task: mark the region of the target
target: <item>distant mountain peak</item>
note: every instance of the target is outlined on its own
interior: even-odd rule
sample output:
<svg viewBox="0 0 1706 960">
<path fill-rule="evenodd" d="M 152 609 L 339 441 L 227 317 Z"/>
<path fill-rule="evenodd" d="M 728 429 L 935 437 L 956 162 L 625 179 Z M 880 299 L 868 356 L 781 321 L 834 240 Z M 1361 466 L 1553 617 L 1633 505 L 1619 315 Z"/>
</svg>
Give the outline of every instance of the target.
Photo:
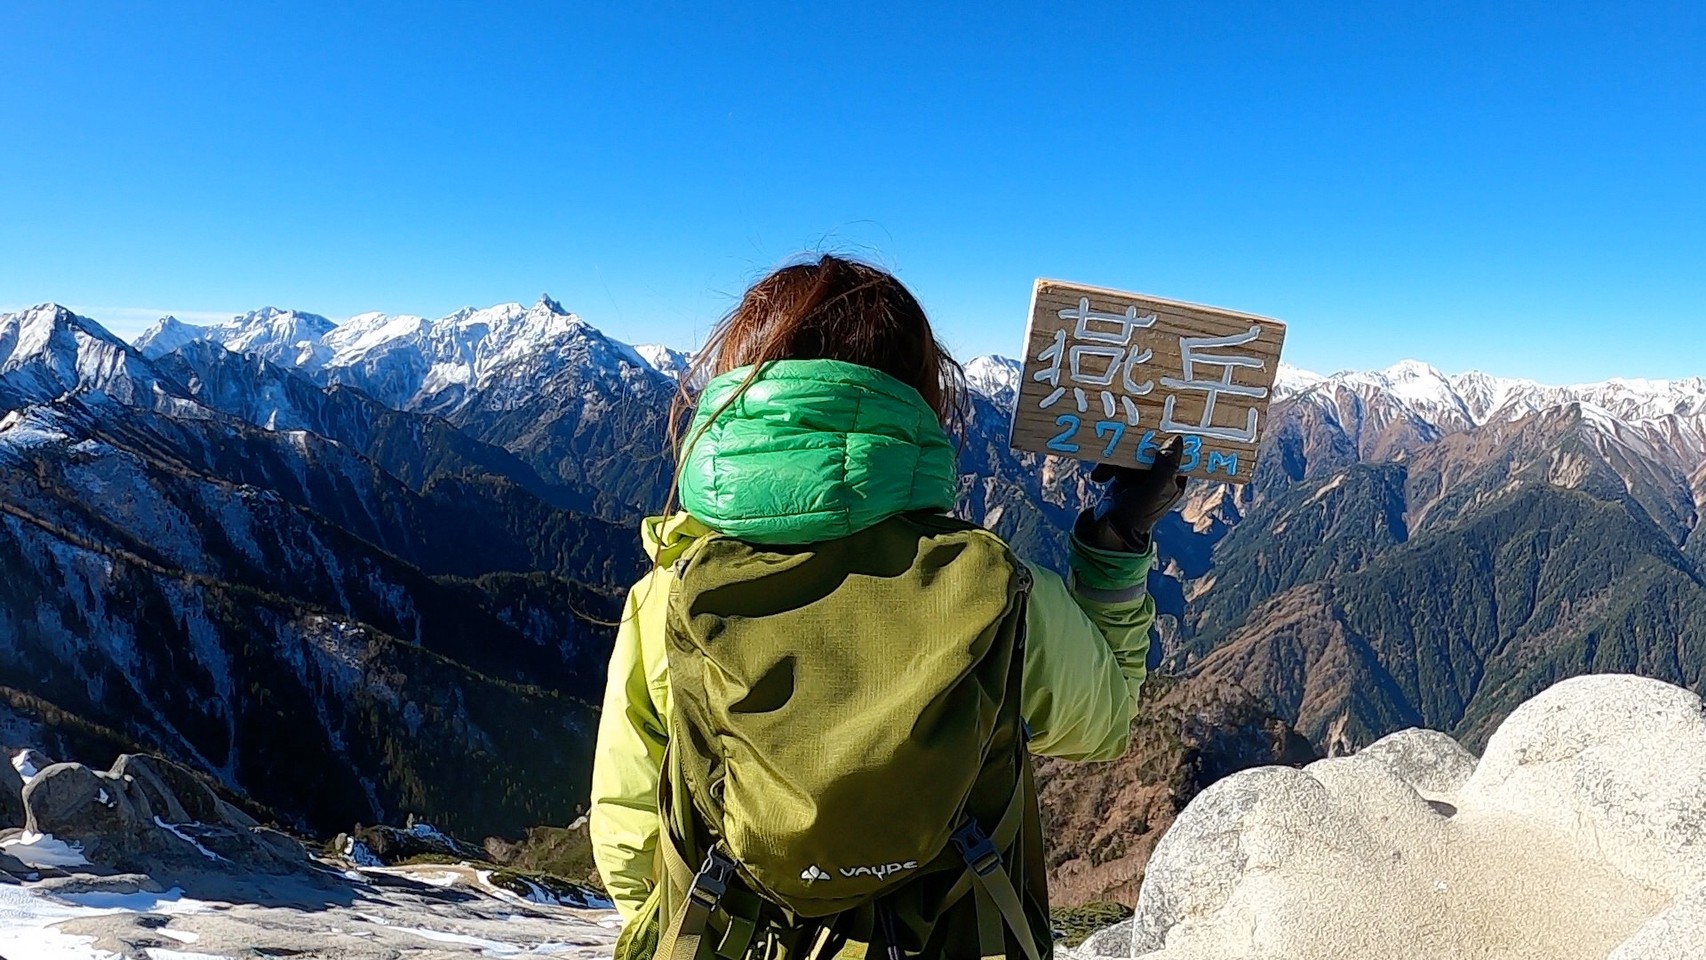
<svg viewBox="0 0 1706 960">
<path fill-rule="evenodd" d="M 693 359 L 693 353 L 678 350 L 659 344 L 644 344 L 634 346 L 634 351 L 651 367 L 669 378 L 677 380 L 690 369 Z"/>
<path fill-rule="evenodd" d="M 170 314 L 158 320 L 135 339 L 134 346 L 147 357 L 154 359 L 179 349 L 191 342 L 207 338 L 208 327 L 183 322 Z"/>
<path fill-rule="evenodd" d="M 1326 378 L 1319 374 L 1280 361 L 1277 368 L 1275 383 L 1283 390 L 1300 391 L 1316 384 L 1323 382 Z"/>
<path fill-rule="evenodd" d="M 163 317 L 136 339 L 135 346 L 147 358 L 156 359 L 198 340 L 211 340 L 237 353 L 254 353 L 274 362 L 283 362 L 295 365 L 311 365 L 318 356 L 321 339 L 338 327 L 334 322 L 320 315 L 268 305 L 213 325 L 200 325 L 185 323 L 171 316 Z"/>
<path fill-rule="evenodd" d="M 1406 359 L 1393 364 L 1383 372 L 1386 377 L 1393 380 L 1404 380 L 1427 379 L 1444 381 L 1448 379 L 1436 368 L 1429 364 L 1419 360 L 1411 359 Z"/>
<path fill-rule="evenodd" d="M 977 357 L 966 363 L 963 368 L 968 385 L 977 392 L 993 397 L 1000 397 L 1017 390 L 1023 366 L 1020 361 L 999 355 L 986 355 Z"/>
<path fill-rule="evenodd" d="M 570 316 L 569 312 L 557 301 L 552 298 L 548 293 L 541 293 L 539 299 L 535 305 L 535 309 L 541 309 L 557 315 Z"/>
<path fill-rule="evenodd" d="M 55 302 L 45 302 L 5 316 L 13 318 L 20 326 L 41 324 L 56 325 L 72 324 L 80 318 L 68 308 Z"/>
<path fill-rule="evenodd" d="M 176 392 L 163 386 L 140 353 L 97 323 L 55 303 L 45 303 L 16 313 L 0 314 L 0 395 L 35 402 L 48 402 L 69 393 L 103 394 L 125 402 L 140 403 L 160 392 Z"/>
<path fill-rule="evenodd" d="M 233 319 L 228 325 L 241 329 L 264 325 L 321 337 L 337 325 L 327 318 L 316 314 L 271 306 L 266 306 Z"/>
<path fill-rule="evenodd" d="M 77 314 L 68 308 L 57 303 L 47 302 L 12 314 L 0 314 L 0 349 L 6 352 L 0 355 L 0 362 L 5 362 L 7 355 L 15 357 L 30 352 L 45 349 L 53 338 L 70 334 L 79 334 L 122 349 L 129 349 L 124 343 L 95 321 Z"/>
</svg>

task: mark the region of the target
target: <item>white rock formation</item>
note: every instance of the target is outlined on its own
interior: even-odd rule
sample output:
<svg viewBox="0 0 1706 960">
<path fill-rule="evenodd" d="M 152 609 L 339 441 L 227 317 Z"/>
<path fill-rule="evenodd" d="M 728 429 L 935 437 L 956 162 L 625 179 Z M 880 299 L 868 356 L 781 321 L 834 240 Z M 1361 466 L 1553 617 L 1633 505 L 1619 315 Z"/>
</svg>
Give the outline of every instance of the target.
<svg viewBox="0 0 1706 960">
<path fill-rule="evenodd" d="M 1630 676 L 1597 674 L 1563 681 L 1516 709 L 1490 740 L 1479 763 L 1441 734 L 1416 729 L 1391 735 L 1354 756 L 1320 761 L 1303 770 L 1259 767 L 1223 780 L 1195 798 L 1164 837 L 1149 865 L 1129 941 L 1108 930 L 1087 943 L 1079 955 L 1127 955 L 1152 960 L 1326 960 L 1492 960 L 1674 960 L 1706 958 L 1706 717 L 1699 696 L 1661 682 Z"/>
</svg>

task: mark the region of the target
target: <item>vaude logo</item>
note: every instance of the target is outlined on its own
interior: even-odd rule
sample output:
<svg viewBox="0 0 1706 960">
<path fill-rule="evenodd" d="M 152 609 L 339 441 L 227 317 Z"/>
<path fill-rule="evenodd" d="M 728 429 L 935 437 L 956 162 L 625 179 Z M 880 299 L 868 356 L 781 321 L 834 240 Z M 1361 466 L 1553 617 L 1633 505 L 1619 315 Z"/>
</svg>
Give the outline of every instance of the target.
<svg viewBox="0 0 1706 960">
<path fill-rule="evenodd" d="M 851 868 L 838 868 L 843 877 L 850 878 L 861 876 L 874 876 L 880 879 L 885 879 L 900 872 L 917 869 L 919 865 L 916 861 L 906 861 L 873 866 L 862 866 Z"/>
<path fill-rule="evenodd" d="M 885 880 L 899 873 L 917 869 L 920 865 L 915 859 L 903 862 L 894 862 L 880 865 L 837 868 L 837 872 L 844 878 L 849 879 L 864 876 L 869 876 Z M 831 875 L 815 864 L 802 871 L 801 880 L 808 884 L 831 879 Z"/>
</svg>

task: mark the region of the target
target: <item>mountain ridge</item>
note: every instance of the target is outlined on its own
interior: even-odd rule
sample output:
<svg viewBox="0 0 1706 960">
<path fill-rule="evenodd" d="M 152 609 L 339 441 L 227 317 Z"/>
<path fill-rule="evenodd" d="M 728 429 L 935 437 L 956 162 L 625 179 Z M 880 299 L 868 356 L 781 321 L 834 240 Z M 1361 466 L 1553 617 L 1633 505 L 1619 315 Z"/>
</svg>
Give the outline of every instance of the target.
<svg viewBox="0 0 1706 960">
<path fill-rule="evenodd" d="M 1346 370 L 1324 375 L 1281 362 L 1276 383 L 1276 398 L 1293 398 L 1314 392 L 1329 394 L 1342 389 L 1355 393 L 1376 390 L 1405 401 L 1412 412 L 1428 414 L 1446 426 L 1455 418 L 1475 427 L 1575 403 L 1590 405 L 1628 422 L 1706 415 L 1706 377 L 1671 380 L 1619 376 L 1596 382 L 1550 385 L 1527 378 L 1492 375 L 1477 369 L 1449 376 L 1422 360 L 1404 359 L 1378 371 Z M 170 353 L 189 339 L 211 339 L 238 353 L 257 352 L 271 360 L 293 348 L 324 346 L 331 354 L 323 359 L 314 351 L 291 365 L 302 367 L 349 366 L 371 351 L 403 344 L 420 331 L 458 325 L 503 330 L 500 340 L 515 343 L 515 320 L 545 315 L 563 318 L 618 346 L 627 357 L 673 379 L 693 354 L 660 344 L 630 345 L 602 332 L 545 295 L 530 309 L 515 300 L 485 308 L 464 307 L 434 321 L 407 314 L 362 313 L 338 325 L 315 314 L 265 307 L 221 324 L 195 326 L 166 316 L 137 337 L 135 345 L 144 355 Z M 992 399 L 1016 388 L 1020 364 L 1012 358 L 990 353 L 965 361 L 968 383 Z M 563 330 L 548 328 L 527 331 L 534 346 L 544 346 Z M 300 333 L 317 329 L 318 337 L 302 338 Z"/>
</svg>

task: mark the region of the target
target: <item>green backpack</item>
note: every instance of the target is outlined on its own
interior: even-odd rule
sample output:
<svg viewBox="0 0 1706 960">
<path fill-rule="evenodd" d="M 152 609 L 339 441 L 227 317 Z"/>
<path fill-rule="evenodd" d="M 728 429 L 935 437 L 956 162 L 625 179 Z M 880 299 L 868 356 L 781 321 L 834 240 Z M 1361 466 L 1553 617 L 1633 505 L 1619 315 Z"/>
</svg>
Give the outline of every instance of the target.
<svg viewBox="0 0 1706 960">
<path fill-rule="evenodd" d="M 617 943 L 614 960 L 798 960 L 833 956 L 851 942 L 882 959 L 1007 957 L 1050 960 L 1052 945 L 1039 813 L 1020 707 L 1028 571 L 994 534 L 942 514 L 899 515 L 843 539 L 802 546 L 764 546 L 715 535 L 702 539 L 677 566 L 666 635 L 673 708 L 658 797 L 661 825 L 654 893 Z"/>
</svg>

